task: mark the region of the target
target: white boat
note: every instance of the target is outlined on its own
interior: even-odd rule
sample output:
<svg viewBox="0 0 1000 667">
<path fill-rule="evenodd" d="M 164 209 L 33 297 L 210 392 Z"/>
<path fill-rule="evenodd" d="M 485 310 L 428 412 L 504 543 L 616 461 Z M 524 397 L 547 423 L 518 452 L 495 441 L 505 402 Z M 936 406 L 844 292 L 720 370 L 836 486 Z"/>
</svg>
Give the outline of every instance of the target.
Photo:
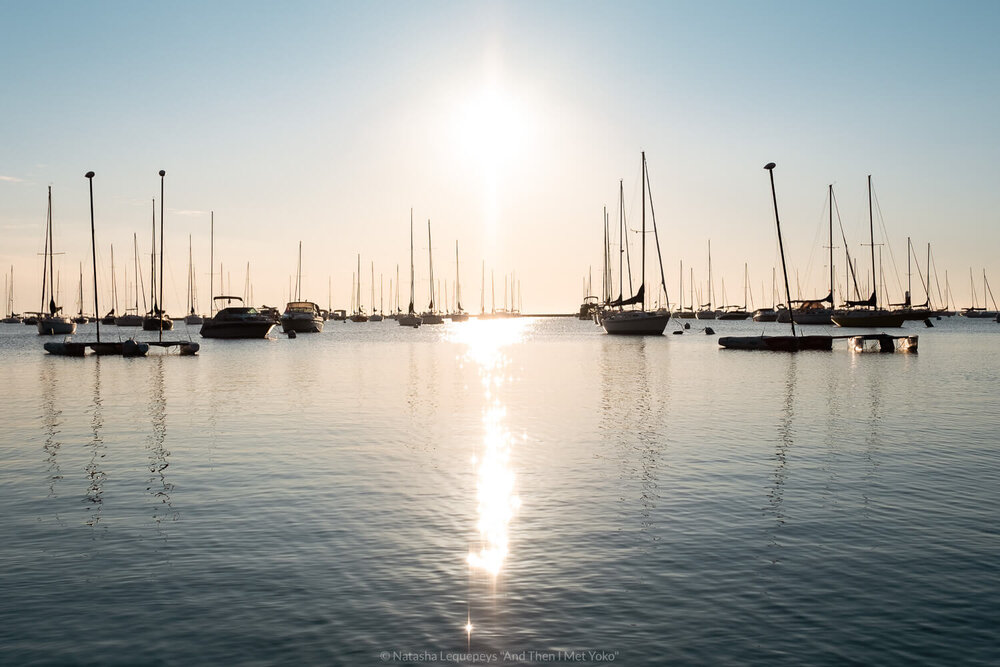
<svg viewBox="0 0 1000 667">
<path fill-rule="evenodd" d="M 642 196 L 642 234 L 641 271 L 642 281 L 637 291 L 631 298 L 624 300 L 620 298 L 610 304 L 608 308 L 601 313 L 601 323 L 607 333 L 617 335 L 662 335 L 670 317 L 670 313 L 666 311 L 648 311 L 645 307 L 645 282 L 646 200 L 648 177 L 645 155 L 643 151 L 641 162 Z M 623 190 L 620 183 L 621 215 L 622 229 L 624 229 L 624 213 Z M 630 305 L 639 305 L 640 309 L 624 309 Z M 665 282 L 663 278 L 662 260 L 660 260 L 661 281 Z M 621 232 L 622 244 L 626 243 L 625 234 Z M 654 217 L 653 222 L 655 236 L 656 230 Z M 659 258 L 659 246 L 657 237 L 657 249 Z"/>
<path fill-rule="evenodd" d="M 300 240 L 299 249 L 295 295 L 295 300 L 287 303 L 284 311 L 280 317 L 280 322 L 284 333 L 294 332 L 299 333 L 322 333 L 324 321 L 320 308 L 315 302 L 301 300 L 301 260 L 302 244 Z"/>
<path fill-rule="evenodd" d="M 54 263 L 52 223 L 52 204 L 51 187 L 49 185 L 45 251 L 45 264 L 47 264 L 47 273 L 43 270 L 42 309 L 37 320 L 37 330 L 40 335 L 69 335 L 75 333 L 77 325 L 70 318 L 60 314 L 62 307 L 55 304 Z M 46 305 L 48 309 L 45 313 Z"/>
<path fill-rule="evenodd" d="M 430 299 L 428 309 L 420 315 L 423 324 L 444 324 L 444 317 L 437 311 L 435 304 L 433 266 L 431 230 L 430 219 L 428 220 L 429 260 Z"/>
</svg>

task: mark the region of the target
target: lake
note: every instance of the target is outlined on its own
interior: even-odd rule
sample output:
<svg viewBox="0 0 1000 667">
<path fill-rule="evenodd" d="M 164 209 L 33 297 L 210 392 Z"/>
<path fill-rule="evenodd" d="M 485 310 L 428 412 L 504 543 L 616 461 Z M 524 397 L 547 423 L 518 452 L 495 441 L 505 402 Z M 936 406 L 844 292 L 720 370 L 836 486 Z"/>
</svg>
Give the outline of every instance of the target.
<svg viewBox="0 0 1000 667">
<path fill-rule="evenodd" d="M 200 340 L 199 356 L 60 358 L 45 354 L 33 327 L 0 324 L 2 463 L 0 489 L 0 663 L 101 665 L 300 664 L 760 664 L 995 665 L 1000 651 L 1000 437 L 1000 324 L 954 317 L 902 329 L 920 336 L 919 354 L 857 354 L 839 340 L 833 352 L 774 353 L 721 350 L 704 325 L 723 335 L 760 332 L 765 324 L 693 321 L 686 334 L 646 338 L 610 337 L 592 323 L 569 318 L 522 318 L 404 328 L 391 321 L 376 323 L 327 322 L 324 333 L 255 341 L 208 341 L 179 323 L 171 336 Z"/>
</svg>

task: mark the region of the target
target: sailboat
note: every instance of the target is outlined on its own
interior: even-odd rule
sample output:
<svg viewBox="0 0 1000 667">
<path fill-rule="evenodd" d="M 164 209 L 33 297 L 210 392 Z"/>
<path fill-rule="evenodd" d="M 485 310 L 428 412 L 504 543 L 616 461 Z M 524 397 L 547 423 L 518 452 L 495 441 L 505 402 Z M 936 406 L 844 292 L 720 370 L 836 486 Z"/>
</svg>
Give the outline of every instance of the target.
<svg viewBox="0 0 1000 667">
<path fill-rule="evenodd" d="M 748 266 L 745 262 L 744 281 L 744 303 L 742 307 L 736 306 L 726 306 L 718 315 L 718 319 L 723 320 L 744 320 L 749 318 L 752 313 L 747 310 L 747 296 L 749 279 Z M 723 296 L 725 302 L 725 292 L 723 287 Z"/>
<path fill-rule="evenodd" d="M 358 256 L 358 270 L 356 276 L 357 281 L 356 286 L 352 283 L 352 298 L 354 301 L 354 308 L 352 314 L 349 319 L 353 322 L 365 322 L 369 321 L 369 317 L 365 314 L 361 300 L 360 264 L 360 253 Z"/>
<path fill-rule="evenodd" d="M 834 298 L 834 287 L 833 242 L 832 238 L 834 199 L 832 183 L 828 187 L 829 223 L 828 241 L 829 257 L 829 294 L 820 299 L 790 300 L 789 305 L 798 304 L 793 307 L 795 320 L 799 325 L 830 325 L 832 321 Z M 783 310 L 778 313 L 777 321 L 787 323 L 791 315 L 791 310 Z M 824 306 L 828 302 L 830 307 Z"/>
<path fill-rule="evenodd" d="M 454 322 L 467 321 L 469 317 L 468 313 L 464 311 L 461 302 L 460 277 L 459 274 L 459 249 L 458 242 L 456 239 L 456 272 L 455 297 L 456 307 L 449 317 Z"/>
<path fill-rule="evenodd" d="M 719 346 L 731 349 L 780 351 L 821 350 L 832 350 L 832 337 L 828 335 L 822 335 L 800 336 L 796 335 L 794 313 L 790 312 L 791 336 L 770 336 L 766 335 L 752 336 L 719 337 Z M 787 271 L 785 260 L 774 184 L 773 171 L 776 163 L 768 163 L 764 168 L 769 172 L 778 238 L 787 299 L 790 294 Z"/>
<path fill-rule="evenodd" d="M 717 319 L 719 313 L 712 307 L 713 299 L 713 286 L 711 256 L 711 243 L 709 239 L 708 244 L 708 284 L 707 295 L 708 299 L 706 304 L 702 304 L 695 314 L 696 319 L 703 320 L 708 320 Z"/>
<path fill-rule="evenodd" d="M 295 300 L 288 302 L 280 319 L 283 332 L 288 333 L 293 331 L 299 333 L 322 333 L 324 321 L 319 307 L 316 303 L 302 300 L 301 295 L 301 262 L 302 244 L 300 240 L 297 270 Z"/>
<path fill-rule="evenodd" d="M 400 326 L 418 327 L 422 324 L 423 320 L 415 311 L 414 255 L 413 244 L 413 212 L 411 207 L 410 218 L 410 294 L 408 309 L 406 313 L 399 313 L 397 320 Z"/>
<path fill-rule="evenodd" d="M 11 324 L 21 324 L 22 318 L 14 312 L 14 269 L 11 265 L 9 282 L 5 281 L 7 289 L 6 293 L 5 316 L 0 322 Z"/>
<path fill-rule="evenodd" d="M 422 324 L 443 324 L 444 320 L 440 313 L 436 310 L 434 290 L 435 286 L 434 282 L 431 231 L 430 220 L 428 220 L 429 266 L 430 300 L 428 310 L 421 314 Z"/>
<path fill-rule="evenodd" d="M 48 353 L 59 356 L 84 357 L 88 348 L 94 351 L 98 355 L 119 355 L 129 357 L 145 356 L 149 348 L 149 344 L 133 340 L 110 342 L 101 342 L 101 320 L 99 317 L 96 321 L 96 341 L 86 342 L 64 340 L 60 342 L 52 341 L 44 343 L 43 347 Z M 99 313 L 99 295 L 97 275 L 96 236 L 94 217 L 93 192 L 93 179 L 95 175 L 93 171 L 89 171 L 85 175 L 89 182 L 90 198 L 90 208 L 94 301 L 94 312 Z M 189 347 L 182 347 L 182 354 L 195 354 L 198 349 L 197 343 Z M 83 308 L 82 299 L 82 267 L 81 270 L 81 313 Z"/>
<path fill-rule="evenodd" d="M 140 290 L 144 293 L 144 289 L 141 289 L 139 267 L 137 243 L 137 238 L 135 234 L 133 235 L 134 247 L 134 268 L 136 284 L 135 285 L 135 301 L 134 308 L 130 309 L 127 306 L 123 315 L 116 317 L 115 322 L 116 326 L 123 327 L 141 326 L 143 318 L 140 314 L 138 302 Z"/>
<path fill-rule="evenodd" d="M 384 318 L 381 312 L 381 307 L 377 313 L 375 309 L 374 288 L 374 263 L 372 260 L 371 265 L 371 303 L 372 313 L 369 319 L 372 322 L 378 322 L 383 321 Z M 381 285 L 380 287 L 380 293 L 381 291 Z"/>
<path fill-rule="evenodd" d="M 202 324 L 205 319 L 196 312 L 196 299 L 195 276 L 193 264 L 191 235 L 189 235 L 189 259 L 188 282 L 188 302 L 187 306 L 188 314 L 184 317 L 185 324 Z"/>
<path fill-rule="evenodd" d="M 77 324 L 69 318 L 59 313 L 63 309 L 55 304 L 54 260 L 52 222 L 52 206 L 51 185 L 48 190 L 48 203 L 45 256 L 48 272 L 43 272 L 42 304 L 37 321 L 37 328 L 39 335 L 67 335 L 75 333 Z"/>
<path fill-rule="evenodd" d="M 969 318 L 988 319 L 998 319 L 998 312 L 996 302 L 993 303 L 995 309 L 991 310 L 987 310 L 987 297 L 993 298 L 992 293 L 987 280 L 985 268 L 983 271 L 983 280 L 984 284 L 983 291 L 984 296 L 983 303 L 983 307 L 976 307 L 976 296 L 974 282 L 972 276 L 972 271 L 970 268 L 970 283 L 972 284 L 973 306 L 961 310 L 961 315 Z"/>
<path fill-rule="evenodd" d="M 646 229 L 646 208 L 648 177 L 645 155 L 642 151 L 641 166 L 642 192 L 642 227 L 641 282 L 639 288 L 631 298 L 624 300 L 620 297 L 609 304 L 610 308 L 601 313 L 601 322 L 607 334 L 624 335 L 662 335 L 671 314 L 666 311 L 647 311 L 645 307 L 645 261 Z M 634 310 L 623 309 L 627 305 L 640 305 L 640 309 Z M 660 259 L 661 282 L 665 282 L 663 278 L 662 259 Z M 623 233 L 622 235 L 623 247 L 627 242 Z M 654 216 L 653 220 L 654 234 L 656 230 Z M 657 236 L 657 249 L 659 258 L 659 245 Z"/>
<path fill-rule="evenodd" d="M 159 299 L 157 299 L 156 288 L 157 276 L 155 263 L 156 251 L 155 198 L 153 202 L 151 273 L 151 309 L 142 320 L 142 327 L 144 331 L 164 331 L 173 329 L 173 322 L 162 307 L 163 285 L 163 221 L 162 179 L 165 172 L 161 170 L 161 199 L 160 252 Z"/>
<path fill-rule="evenodd" d="M 114 269 L 114 262 L 113 243 L 111 246 L 111 268 L 112 290 L 112 309 L 101 319 L 101 323 L 107 325 L 114 325 L 116 320 L 117 302 L 118 304 L 117 296 L 116 277 Z"/>
<path fill-rule="evenodd" d="M 873 229 L 873 213 L 871 175 L 868 175 L 868 188 L 871 254 L 873 273 L 873 289 L 869 299 L 862 301 L 846 301 L 849 308 L 835 311 L 831 317 L 832 322 L 840 327 L 875 327 L 879 328 L 900 327 L 905 319 L 905 314 L 880 308 L 878 304 L 878 266 L 875 261 L 875 249 Z"/>
</svg>

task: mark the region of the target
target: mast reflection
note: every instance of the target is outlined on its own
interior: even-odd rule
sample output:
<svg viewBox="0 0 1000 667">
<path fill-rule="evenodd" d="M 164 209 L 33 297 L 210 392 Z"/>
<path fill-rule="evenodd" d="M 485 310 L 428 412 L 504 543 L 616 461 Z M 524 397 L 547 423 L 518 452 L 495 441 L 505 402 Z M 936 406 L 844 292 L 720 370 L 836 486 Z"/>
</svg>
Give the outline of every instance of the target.
<svg viewBox="0 0 1000 667">
<path fill-rule="evenodd" d="M 103 403 L 101 395 L 101 359 L 99 355 L 95 360 L 92 419 L 91 417 L 92 437 L 89 446 L 91 457 L 85 468 L 88 484 L 85 500 L 88 504 L 90 514 L 85 524 L 95 528 L 101 520 L 103 505 L 103 487 L 107 477 L 102 465 L 107 449 L 101 433 L 104 424 L 103 409 Z"/>
<path fill-rule="evenodd" d="M 150 392 L 150 416 L 152 423 L 152 432 L 147 440 L 148 460 L 148 469 L 151 475 L 148 481 L 147 490 L 155 500 L 153 517 L 158 526 L 163 520 L 177 520 L 177 514 L 172 507 L 170 494 L 174 487 L 166 478 L 165 472 L 169 465 L 170 452 L 165 448 L 166 434 L 166 401 L 164 383 L 164 357 L 160 356 L 153 360 L 153 365 Z"/>
<path fill-rule="evenodd" d="M 58 456 L 62 443 L 59 438 L 62 410 L 57 409 L 55 397 L 56 391 L 56 374 L 51 363 L 43 363 L 40 381 L 42 392 L 42 427 L 45 436 L 42 447 L 45 455 L 44 459 L 48 476 L 48 498 L 58 498 L 56 487 L 58 481 L 64 479 L 59 465 Z"/>
</svg>

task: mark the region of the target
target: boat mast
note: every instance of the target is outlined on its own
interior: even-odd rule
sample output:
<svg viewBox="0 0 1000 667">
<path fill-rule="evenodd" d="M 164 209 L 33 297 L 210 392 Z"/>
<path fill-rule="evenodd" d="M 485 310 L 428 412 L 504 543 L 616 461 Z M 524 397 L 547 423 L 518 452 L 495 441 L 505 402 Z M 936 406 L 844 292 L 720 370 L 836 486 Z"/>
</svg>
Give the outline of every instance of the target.
<svg viewBox="0 0 1000 667">
<path fill-rule="evenodd" d="M 875 260 L 875 249 L 873 231 L 873 217 L 872 198 L 871 175 L 868 175 L 868 191 L 869 207 L 870 229 L 870 238 L 871 256 L 873 271 L 873 294 L 875 298 L 874 308 L 878 309 L 878 304 L 877 287 L 878 283 L 877 276 L 877 266 Z"/>
<path fill-rule="evenodd" d="M 430 296 L 429 311 L 433 314 L 435 311 L 435 304 L 434 295 L 435 287 L 433 273 L 432 245 L 430 220 L 428 220 L 429 267 L 430 291 Z"/>
<path fill-rule="evenodd" d="M 93 277 L 94 283 L 94 293 L 95 313 L 97 342 L 100 343 L 100 320 L 98 300 L 97 270 L 96 265 L 96 242 L 94 218 L 93 195 L 92 180 L 95 174 L 91 170 L 84 175 L 88 179 L 90 198 L 90 209 L 92 240 Z M 81 309 L 82 307 L 82 275 L 81 277 Z"/>
<path fill-rule="evenodd" d="M 793 310 L 790 306 L 790 293 L 788 281 L 787 271 L 783 249 L 783 243 L 781 234 L 773 175 L 773 170 L 776 166 L 775 163 L 768 163 L 764 168 L 769 172 L 775 216 L 777 233 L 779 242 L 779 250 L 781 255 L 785 286 L 786 290 L 786 299 L 788 303 L 788 309 L 793 338 L 796 335 Z"/>
<path fill-rule="evenodd" d="M 652 202 L 651 187 L 649 183 L 648 170 L 644 152 L 642 152 L 642 161 L 644 181 L 644 192 L 648 191 L 650 213 L 653 225 L 654 236 L 657 252 L 661 278 L 661 284 L 666 302 L 665 306 L 669 309 L 669 296 L 665 282 L 665 277 L 662 262 L 662 258 L 658 236 L 658 230 L 655 219 L 655 213 Z"/>
<path fill-rule="evenodd" d="M 641 309 L 645 312 L 645 293 L 644 289 L 645 273 L 645 250 L 646 240 L 645 236 L 646 222 L 646 192 L 645 169 L 645 155 L 642 151 L 642 159 L 641 172 L 642 182 L 641 186 L 642 192 L 642 221 L 641 262 L 640 290 L 641 296 Z"/>
<path fill-rule="evenodd" d="M 161 310 L 159 314 L 159 337 L 162 342 L 163 322 L 165 311 L 163 307 L 163 276 L 164 250 L 164 186 L 165 170 L 158 171 L 161 178 L 161 223 L 160 227 L 161 231 L 160 240 L 160 273 L 159 277 L 160 281 L 159 290 L 159 306 Z"/>
<path fill-rule="evenodd" d="M 210 317 L 213 317 L 214 301 L 214 236 L 214 210 L 211 213 L 210 232 L 211 244 L 210 253 Z M 221 280 L 221 273 L 220 275 L 220 282 Z"/>
<path fill-rule="evenodd" d="M 459 257 L 459 251 L 458 242 L 456 239 L 456 281 L 455 292 L 456 312 L 462 312 L 460 292 Z"/>
<path fill-rule="evenodd" d="M 296 288 L 296 292 L 295 301 L 301 301 L 301 269 L 302 247 L 302 243 L 300 239 L 299 246 L 298 260 L 297 269 Z"/>
<path fill-rule="evenodd" d="M 833 205 L 833 194 L 832 183 L 829 186 L 829 235 L 828 239 L 829 251 L 830 299 L 830 308 L 834 308 L 835 301 L 834 296 L 834 275 L 833 252 L 834 248 L 832 239 Z"/>
<path fill-rule="evenodd" d="M 156 238 L 155 231 L 155 198 L 152 199 L 152 220 L 151 243 L 151 282 L 150 305 L 150 316 L 154 316 L 159 309 L 156 302 L 155 277 Z"/>
<path fill-rule="evenodd" d="M 410 249 L 411 269 L 410 273 L 411 275 L 410 296 L 408 312 L 411 315 L 415 314 L 414 306 L 415 296 L 414 267 L 414 257 L 413 234 L 413 210 L 411 206 L 410 225 L 410 229 L 411 245 Z"/>
<path fill-rule="evenodd" d="M 51 186 L 48 186 L 48 201 L 47 222 L 46 239 L 49 268 L 49 295 L 50 297 L 49 306 L 50 316 L 56 315 L 56 309 L 54 297 L 55 293 L 54 268 L 54 256 L 52 234 L 52 209 Z M 45 292 L 43 279 L 43 310 Z"/>
</svg>

